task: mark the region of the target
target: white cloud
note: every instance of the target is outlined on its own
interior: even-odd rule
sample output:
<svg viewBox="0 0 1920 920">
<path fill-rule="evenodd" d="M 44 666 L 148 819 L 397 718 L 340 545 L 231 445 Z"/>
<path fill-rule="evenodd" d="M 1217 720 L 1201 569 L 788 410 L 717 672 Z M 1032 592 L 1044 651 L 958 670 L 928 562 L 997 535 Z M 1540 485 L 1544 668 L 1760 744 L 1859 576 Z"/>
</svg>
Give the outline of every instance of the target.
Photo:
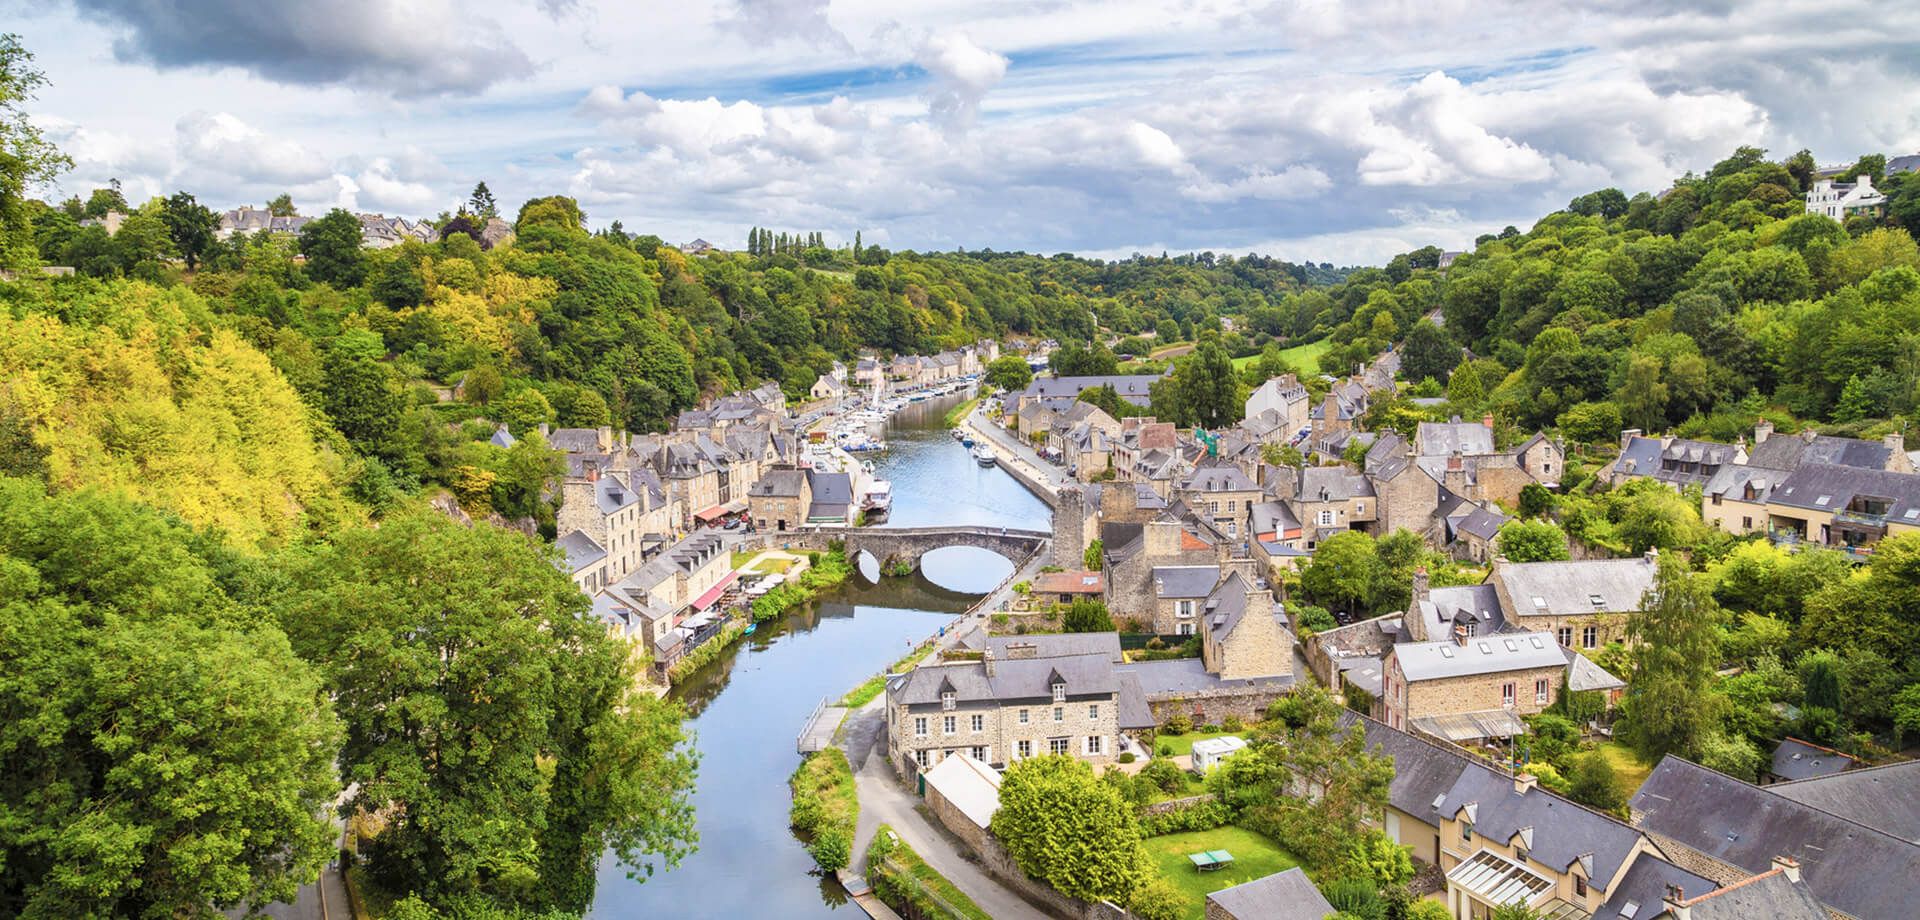
<svg viewBox="0 0 1920 920">
<path fill-rule="evenodd" d="M 916 62 L 935 78 L 936 86 L 929 100 L 929 111 L 934 120 L 953 129 L 963 129 L 974 123 L 983 97 L 1005 77 L 1009 64 L 1009 58 L 979 46 L 963 33 L 951 32 L 932 35 L 916 53 Z"/>
<path fill-rule="evenodd" d="M 1187 166 L 1186 157 L 1180 147 L 1166 132 L 1142 122 L 1135 121 L 1128 125 L 1126 135 L 1139 159 L 1147 165 L 1169 170 L 1177 170 Z"/>
</svg>

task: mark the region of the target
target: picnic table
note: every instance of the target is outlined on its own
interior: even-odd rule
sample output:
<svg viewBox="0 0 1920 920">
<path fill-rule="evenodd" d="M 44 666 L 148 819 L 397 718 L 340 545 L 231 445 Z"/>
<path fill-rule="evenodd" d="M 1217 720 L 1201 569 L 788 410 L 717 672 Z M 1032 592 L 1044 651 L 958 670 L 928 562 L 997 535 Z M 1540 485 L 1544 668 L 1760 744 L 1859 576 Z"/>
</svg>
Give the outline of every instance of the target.
<svg viewBox="0 0 1920 920">
<path fill-rule="evenodd" d="M 1203 872 L 1214 871 L 1225 868 L 1234 862 L 1234 858 L 1228 850 L 1214 850 L 1190 854 L 1188 858 L 1195 866 L 1197 870 Z"/>
</svg>

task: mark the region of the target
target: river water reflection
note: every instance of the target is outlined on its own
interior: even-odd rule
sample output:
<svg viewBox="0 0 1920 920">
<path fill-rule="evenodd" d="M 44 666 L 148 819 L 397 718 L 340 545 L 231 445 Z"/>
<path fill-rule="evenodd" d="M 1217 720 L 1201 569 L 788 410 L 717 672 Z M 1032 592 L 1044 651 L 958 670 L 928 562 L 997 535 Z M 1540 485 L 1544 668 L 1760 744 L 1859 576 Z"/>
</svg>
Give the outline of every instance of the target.
<svg viewBox="0 0 1920 920">
<path fill-rule="evenodd" d="M 592 918 L 797 918 L 862 915 L 833 881 L 812 875 L 813 863 L 787 828 L 788 778 L 798 762 L 794 738 L 821 697 L 837 698 L 940 627 L 1006 576 L 1011 564 L 985 550 L 961 548 L 929 553 L 922 565 L 931 577 L 891 578 L 873 586 L 857 578 L 776 623 L 770 623 L 673 690 L 689 709 L 688 728 L 702 757 L 693 799 L 700 847 L 677 868 L 636 884 L 610 859 L 602 865 Z M 947 433 L 941 418 L 958 396 L 910 405 L 888 428 L 889 451 L 875 462 L 881 476 L 894 482 L 895 500 L 890 526 L 973 524 L 1039 529 L 1047 527 L 1049 510 L 1003 471 L 979 467 Z"/>
</svg>

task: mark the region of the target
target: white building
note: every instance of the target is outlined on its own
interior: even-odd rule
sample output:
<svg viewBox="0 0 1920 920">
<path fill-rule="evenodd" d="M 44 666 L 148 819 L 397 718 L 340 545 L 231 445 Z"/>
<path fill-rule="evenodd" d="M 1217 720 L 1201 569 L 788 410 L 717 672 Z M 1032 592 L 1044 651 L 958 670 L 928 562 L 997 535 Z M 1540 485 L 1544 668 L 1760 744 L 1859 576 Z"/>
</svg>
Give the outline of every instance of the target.
<svg viewBox="0 0 1920 920">
<path fill-rule="evenodd" d="M 1849 217 L 1857 215 L 1878 216 L 1888 200 L 1885 195 L 1873 187 L 1870 174 L 1862 173 L 1854 183 L 1842 183 L 1827 179 L 1818 180 L 1806 195 L 1806 209 L 1808 213 L 1822 214 L 1836 221 L 1843 222 Z"/>
</svg>

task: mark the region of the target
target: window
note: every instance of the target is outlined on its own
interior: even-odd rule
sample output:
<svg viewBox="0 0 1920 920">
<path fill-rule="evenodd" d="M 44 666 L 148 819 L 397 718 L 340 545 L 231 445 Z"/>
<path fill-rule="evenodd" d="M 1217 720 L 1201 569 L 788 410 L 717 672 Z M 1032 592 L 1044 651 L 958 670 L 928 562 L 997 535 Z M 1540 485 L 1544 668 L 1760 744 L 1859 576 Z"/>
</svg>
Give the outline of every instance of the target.
<svg viewBox="0 0 1920 920">
<path fill-rule="evenodd" d="M 1462 822 L 1461 827 L 1461 840 L 1469 842 L 1473 839 L 1473 826 L 1471 822 Z"/>
<path fill-rule="evenodd" d="M 928 766 L 928 751 L 925 749 L 915 750 L 913 755 L 915 762 L 919 767 L 924 768 Z"/>
<path fill-rule="evenodd" d="M 1576 895 L 1580 897 L 1587 897 L 1587 880 L 1583 877 L 1576 875 L 1574 878 L 1574 884 Z"/>
<path fill-rule="evenodd" d="M 1093 735 L 1095 736 L 1087 736 L 1085 740 L 1085 753 L 1088 755 L 1099 755 L 1104 753 L 1104 736 Z"/>
<path fill-rule="evenodd" d="M 1216 514 L 1219 512 L 1219 505 L 1217 501 L 1209 501 L 1208 504 L 1209 513 Z"/>
<path fill-rule="evenodd" d="M 1029 724 L 1029 709 L 1023 708 L 1018 710 L 1017 719 L 1019 724 Z"/>
<path fill-rule="evenodd" d="M 1194 624 L 1190 622 L 1180 622 L 1177 627 L 1179 635 L 1192 635 L 1194 631 Z"/>
<path fill-rule="evenodd" d="M 1175 609 L 1177 617 L 1189 617 L 1193 616 L 1194 610 L 1194 601 L 1190 600 L 1182 600 L 1176 602 Z"/>
<path fill-rule="evenodd" d="M 1049 754 L 1062 755 L 1069 753 L 1070 747 L 1070 739 L 1062 737 L 1049 739 Z"/>
<path fill-rule="evenodd" d="M 1032 742 L 1029 740 L 1021 740 L 1016 743 L 1016 759 L 1024 759 L 1032 756 Z"/>
<path fill-rule="evenodd" d="M 1062 682 L 1056 682 L 1051 685 L 1052 698 L 1056 702 L 1064 701 L 1066 689 L 1066 685 Z"/>
<path fill-rule="evenodd" d="M 971 749 L 970 753 L 973 758 L 984 763 L 988 762 L 988 748 L 985 746 L 975 746 Z"/>
<path fill-rule="evenodd" d="M 1516 849 L 1516 860 L 1523 863 L 1528 859 L 1529 851 L 1525 846 L 1518 846 Z"/>
<path fill-rule="evenodd" d="M 1751 516 L 1742 516 L 1742 530 L 1751 530 L 1753 526 Z"/>
<path fill-rule="evenodd" d="M 1064 721 L 1064 707 L 1053 707 L 1053 721 L 1057 723 Z"/>
<path fill-rule="evenodd" d="M 1366 511 L 1364 502 L 1356 502 L 1355 507 L 1355 513 L 1359 515 L 1364 515 Z"/>
<path fill-rule="evenodd" d="M 970 718 L 970 728 L 972 732 L 977 733 L 984 731 L 984 716 L 981 714 L 973 714 Z"/>
<path fill-rule="evenodd" d="M 952 710 L 956 708 L 956 695 L 954 691 L 945 691 L 941 693 L 942 706 L 943 710 Z"/>
<path fill-rule="evenodd" d="M 957 729 L 957 719 L 953 716 L 947 716 L 943 718 L 943 733 L 950 735 L 956 733 Z"/>
<path fill-rule="evenodd" d="M 1535 688 L 1535 700 L 1536 704 L 1545 704 L 1548 702 L 1550 690 L 1550 683 L 1546 678 L 1536 679 Z"/>
<path fill-rule="evenodd" d="M 1565 647 L 1571 648 L 1573 644 L 1573 629 L 1570 627 L 1562 627 L 1556 630 L 1556 639 L 1559 644 Z"/>
<path fill-rule="evenodd" d="M 1320 526 L 1332 526 L 1335 522 L 1335 513 L 1331 510 L 1321 510 L 1317 516 L 1317 524 Z"/>
<path fill-rule="evenodd" d="M 1516 686 L 1514 682 L 1507 682 L 1502 685 L 1502 704 L 1504 707 L 1511 708 L 1515 705 L 1516 699 Z"/>
<path fill-rule="evenodd" d="M 916 717 L 914 721 L 914 733 L 916 737 L 926 737 L 928 728 L 927 718 L 923 716 L 921 717 Z"/>
<path fill-rule="evenodd" d="M 1589 625 L 1583 628 L 1582 633 L 1582 648 L 1591 649 L 1598 647 L 1598 632 L 1597 627 Z"/>
<path fill-rule="evenodd" d="M 1229 513 L 1234 513 L 1236 510 L 1236 500 L 1230 500 L 1227 503 L 1227 509 Z"/>
<path fill-rule="evenodd" d="M 1236 522 L 1230 520 L 1226 522 L 1226 531 L 1229 537 L 1237 537 L 1237 527 Z"/>
</svg>

